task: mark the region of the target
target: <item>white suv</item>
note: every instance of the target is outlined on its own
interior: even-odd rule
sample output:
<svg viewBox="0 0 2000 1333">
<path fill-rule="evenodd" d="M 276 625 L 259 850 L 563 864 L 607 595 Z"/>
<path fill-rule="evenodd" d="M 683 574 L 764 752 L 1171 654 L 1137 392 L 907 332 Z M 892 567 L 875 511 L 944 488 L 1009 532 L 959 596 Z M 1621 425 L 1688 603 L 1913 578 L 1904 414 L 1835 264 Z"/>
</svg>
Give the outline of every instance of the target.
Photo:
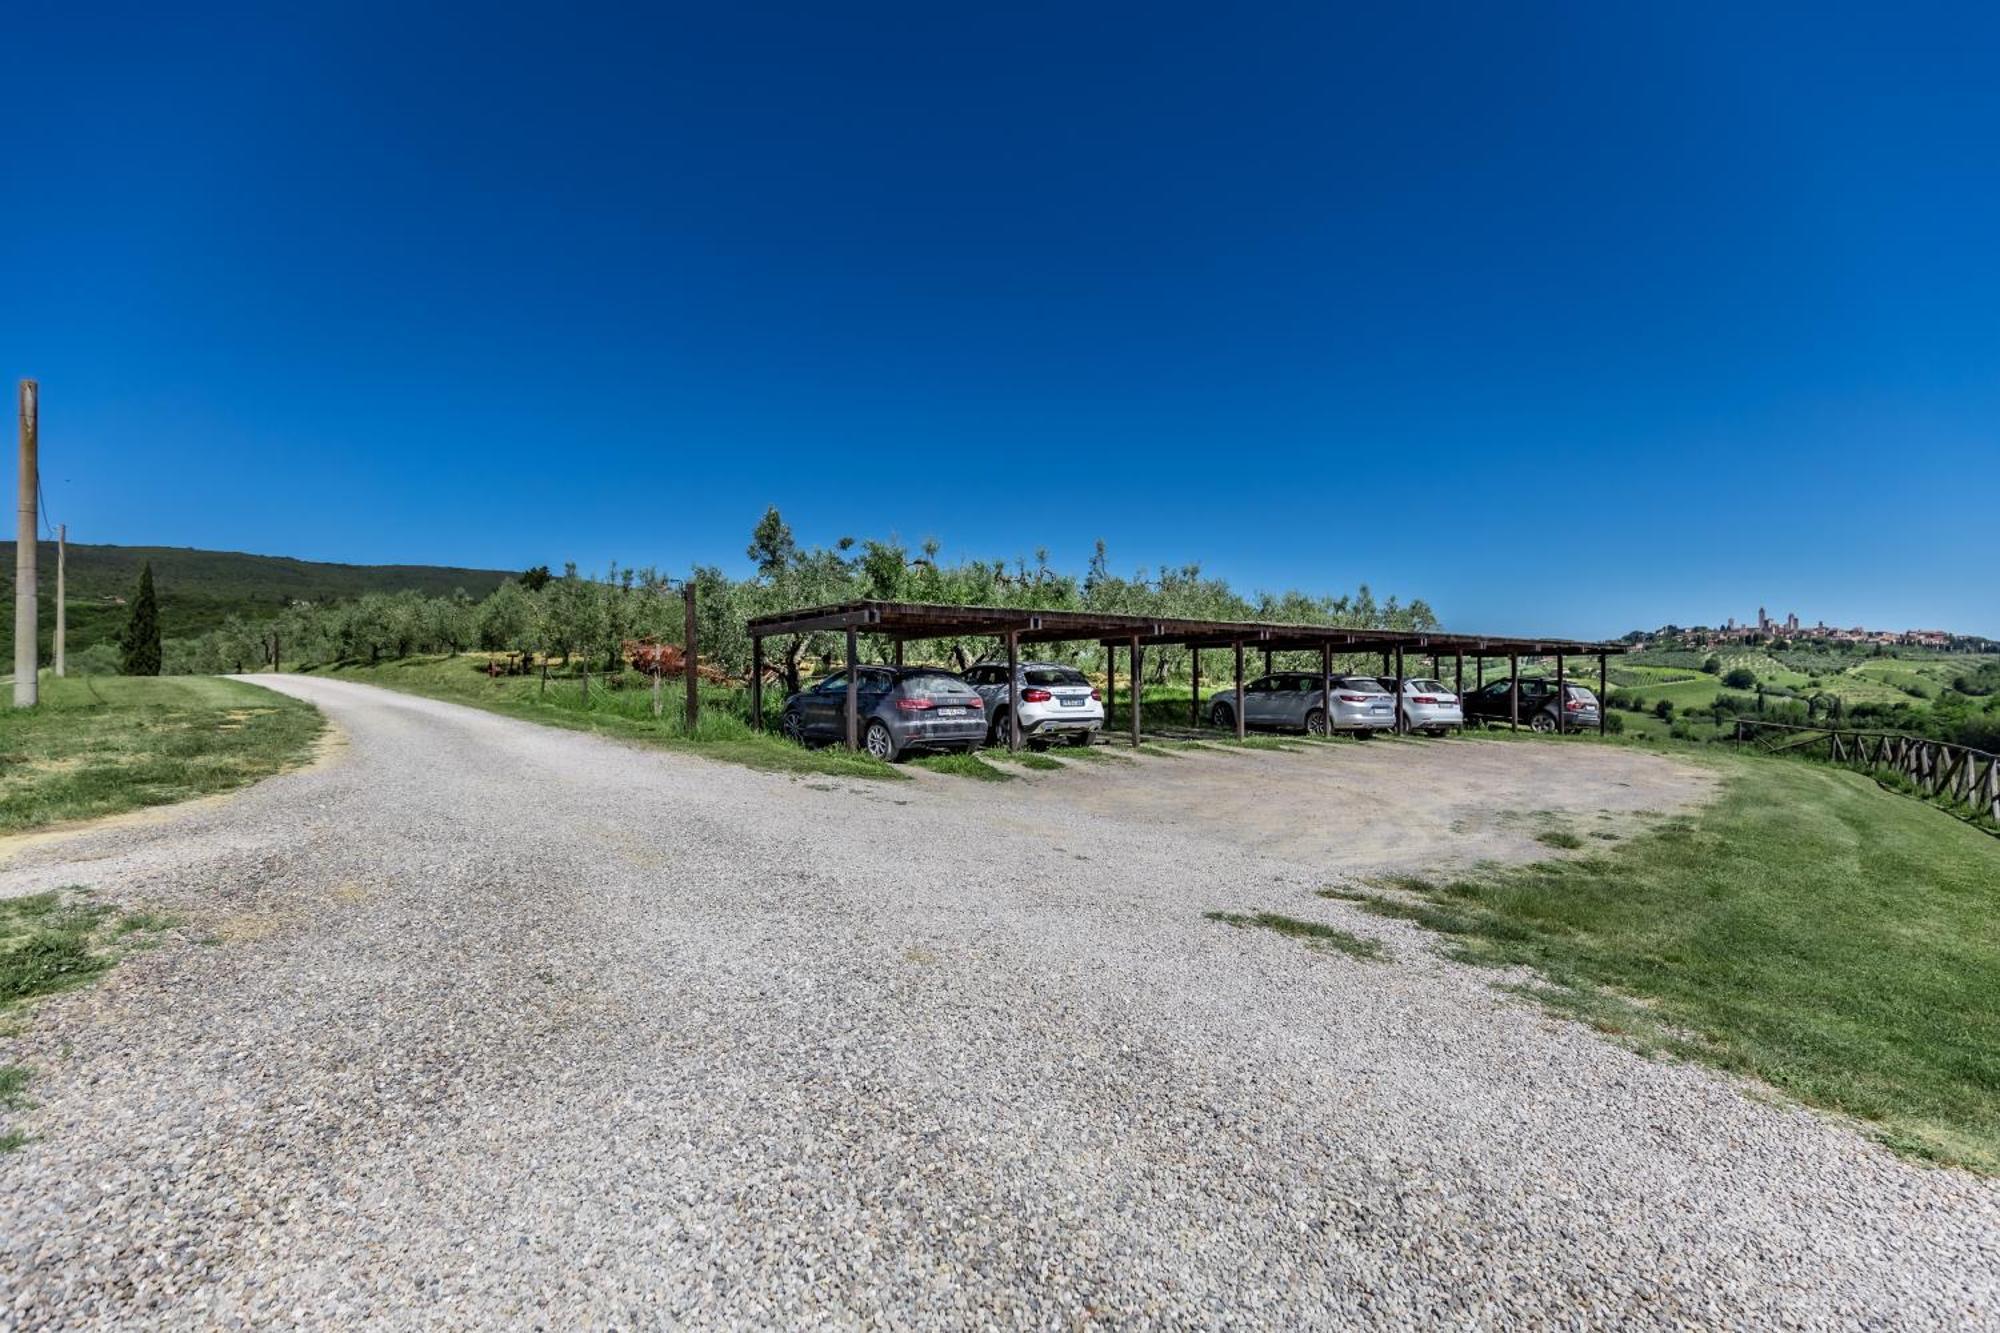
<svg viewBox="0 0 2000 1333">
<path fill-rule="evenodd" d="M 1101 693 L 1074 667 L 1054 663 L 1025 662 L 1018 665 L 1021 735 L 1030 743 L 1040 743 L 1061 736 L 1086 747 L 1105 722 Z M 989 743 L 1005 743 L 1008 737 L 1010 699 L 1006 664 L 979 664 L 961 674 L 984 700 L 990 725 Z"/>
</svg>

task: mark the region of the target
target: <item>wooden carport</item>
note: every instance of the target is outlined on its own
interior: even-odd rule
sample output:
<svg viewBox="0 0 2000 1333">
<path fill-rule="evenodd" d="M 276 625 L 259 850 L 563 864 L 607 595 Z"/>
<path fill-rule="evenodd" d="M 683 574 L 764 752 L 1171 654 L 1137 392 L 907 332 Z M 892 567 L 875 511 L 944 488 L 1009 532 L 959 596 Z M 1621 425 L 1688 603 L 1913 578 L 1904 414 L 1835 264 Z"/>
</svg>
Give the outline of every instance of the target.
<svg viewBox="0 0 2000 1333">
<path fill-rule="evenodd" d="M 859 634 L 866 633 L 890 640 L 900 666 L 906 641 L 967 636 L 993 637 L 1005 643 L 1009 678 L 1009 749 L 1020 748 L 1017 670 L 1023 643 L 1094 641 L 1107 651 L 1107 718 L 1116 695 L 1117 650 L 1127 650 L 1132 683 L 1131 742 L 1137 747 L 1142 736 L 1142 665 L 1147 647 L 1168 646 L 1196 650 L 1193 659 L 1193 721 L 1200 722 L 1200 650 L 1232 649 L 1238 706 L 1234 711 L 1237 737 L 1244 737 L 1244 649 L 1249 646 L 1263 651 L 1267 673 L 1274 653 L 1312 651 L 1319 655 L 1324 688 L 1330 697 L 1334 652 L 1381 651 L 1385 677 L 1393 669 L 1398 722 L 1402 721 L 1406 650 L 1430 654 L 1436 675 L 1446 654 L 1457 659 L 1457 691 L 1463 696 L 1465 656 L 1474 655 L 1482 684 L 1486 657 L 1508 657 L 1514 681 L 1510 723 L 1519 723 L 1519 657 L 1555 655 L 1559 701 L 1567 656 L 1594 655 L 1598 662 L 1600 706 L 1605 693 L 1605 657 L 1625 650 L 1622 644 L 1264 622 L 1203 620 L 1071 610 L 988 607 L 864 600 L 753 617 L 746 627 L 752 642 L 751 711 L 754 726 L 763 728 L 763 642 L 768 637 L 826 632 L 844 632 L 848 673 L 845 706 L 845 740 L 850 749 L 859 746 L 858 684 Z"/>
</svg>

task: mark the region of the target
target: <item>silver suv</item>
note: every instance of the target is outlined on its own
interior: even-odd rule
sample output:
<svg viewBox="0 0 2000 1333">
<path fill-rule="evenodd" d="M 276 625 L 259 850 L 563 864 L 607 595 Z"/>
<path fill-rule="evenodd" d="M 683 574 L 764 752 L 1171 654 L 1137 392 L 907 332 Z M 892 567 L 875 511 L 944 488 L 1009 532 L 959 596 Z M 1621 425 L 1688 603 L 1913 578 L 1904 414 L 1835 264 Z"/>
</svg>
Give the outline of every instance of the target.
<svg viewBox="0 0 2000 1333">
<path fill-rule="evenodd" d="M 1100 692 L 1074 667 L 1055 663 L 1027 662 L 1018 664 L 1017 675 L 1020 693 L 1020 729 L 1024 740 L 1039 744 L 1061 737 L 1081 746 L 1089 745 L 1106 720 Z M 984 701 L 989 722 L 989 743 L 1005 743 L 1009 735 L 1009 693 L 1006 664 L 978 664 L 962 674 Z"/>
<path fill-rule="evenodd" d="M 1246 729 L 1289 729 L 1322 736 L 1328 733 L 1328 710 L 1323 678 L 1315 672 L 1278 672 L 1247 682 L 1242 701 Z M 1332 678 L 1332 731 L 1365 734 L 1392 729 L 1396 723 L 1392 697 L 1375 678 L 1337 675 Z M 1213 694 L 1208 702 L 1210 724 L 1220 729 L 1233 729 L 1236 720 L 1237 692 L 1233 687 Z"/>
</svg>

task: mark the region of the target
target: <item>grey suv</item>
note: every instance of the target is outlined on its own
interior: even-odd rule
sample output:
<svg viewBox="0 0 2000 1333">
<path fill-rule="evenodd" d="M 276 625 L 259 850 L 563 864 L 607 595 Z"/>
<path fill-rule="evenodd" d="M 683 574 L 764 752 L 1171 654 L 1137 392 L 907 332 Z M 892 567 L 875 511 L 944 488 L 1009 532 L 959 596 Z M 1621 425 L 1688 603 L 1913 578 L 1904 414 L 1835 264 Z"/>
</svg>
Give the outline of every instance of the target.
<svg viewBox="0 0 2000 1333">
<path fill-rule="evenodd" d="M 1077 668 L 1059 663 L 1028 662 L 1018 664 L 1021 734 L 1031 744 L 1062 737 L 1077 745 L 1088 746 L 1106 721 L 1101 694 Z M 1008 736 L 1010 703 L 1006 664 L 980 664 L 964 672 L 964 678 L 985 699 L 992 743 L 1006 743 Z"/>
<path fill-rule="evenodd" d="M 1555 683 L 1552 679 L 1524 677 L 1520 679 L 1519 719 L 1537 732 L 1596 730 L 1600 719 L 1600 705 L 1595 693 L 1586 687 L 1566 681 L 1564 685 L 1565 700 L 1561 709 L 1557 709 Z M 1512 716 L 1510 694 L 1512 678 L 1502 678 L 1466 695 L 1463 702 L 1466 717 L 1489 723 L 1508 722 Z"/>
<path fill-rule="evenodd" d="M 865 751 L 886 763 L 913 749 L 973 749 L 980 745 L 988 735 L 984 701 L 962 678 L 936 668 L 864 666 L 858 669 L 857 702 L 859 738 Z M 784 735 L 804 745 L 843 742 L 848 672 L 842 669 L 786 699 L 779 724 Z"/>
</svg>

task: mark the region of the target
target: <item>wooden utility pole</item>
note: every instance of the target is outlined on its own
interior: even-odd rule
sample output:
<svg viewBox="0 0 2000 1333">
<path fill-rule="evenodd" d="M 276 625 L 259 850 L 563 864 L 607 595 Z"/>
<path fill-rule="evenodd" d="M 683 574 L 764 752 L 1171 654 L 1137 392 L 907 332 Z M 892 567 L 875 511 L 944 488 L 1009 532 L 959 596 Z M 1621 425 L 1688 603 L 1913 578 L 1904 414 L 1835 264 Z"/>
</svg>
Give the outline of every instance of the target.
<svg viewBox="0 0 2000 1333">
<path fill-rule="evenodd" d="M 54 673 L 57 678 L 66 677 L 66 654 L 65 649 L 66 627 L 66 523 L 58 526 L 58 558 L 56 584 L 55 624 L 53 645 Z"/>
<path fill-rule="evenodd" d="M 19 451 L 15 609 L 13 706 L 30 709 L 38 704 L 37 530 L 38 462 L 37 381 L 24 379 L 19 384 Z"/>
</svg>

